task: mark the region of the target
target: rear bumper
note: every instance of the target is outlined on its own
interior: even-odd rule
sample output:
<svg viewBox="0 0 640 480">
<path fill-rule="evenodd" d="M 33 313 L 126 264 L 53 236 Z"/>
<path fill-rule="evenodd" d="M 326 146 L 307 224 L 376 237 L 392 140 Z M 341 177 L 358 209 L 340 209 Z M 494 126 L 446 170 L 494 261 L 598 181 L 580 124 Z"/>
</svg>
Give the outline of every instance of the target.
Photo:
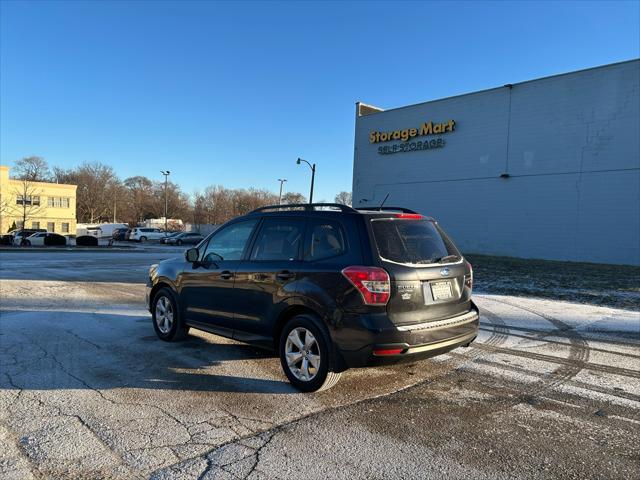
<svg viewBox="0 0 640 480">
<path fill-rule="evenodd" d="M 366 316 L 353 317 L 347 320 L 349 327 L 333 330 L 334 343 L 337 347 L 335 366 L 336 370 L 369 366 L 393 364 L 418 360 L 439 355 L 461 346 L 467 345 L 473 341 L 478 334 L 479 322 L 479 310 L 472 302 L 472 309 L 466 313 L 442 320 L 404 327 L 392 325 L 389 321 L 383 322 L 381 318 L 373 318 Z M 357 336 L 367 338 L 364 342 L 353 342 Z M 381 328 L 380 323 L 387 323 Z"/>
</svg>

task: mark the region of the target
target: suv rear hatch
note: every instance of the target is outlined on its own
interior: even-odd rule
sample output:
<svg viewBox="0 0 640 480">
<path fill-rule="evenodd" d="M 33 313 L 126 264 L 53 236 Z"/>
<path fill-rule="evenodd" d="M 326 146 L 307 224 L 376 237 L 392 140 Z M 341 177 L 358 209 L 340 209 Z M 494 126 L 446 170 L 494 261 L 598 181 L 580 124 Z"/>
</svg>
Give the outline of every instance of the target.
<svg viewBox="0 0 640 480">
<path fill-rule="evenodd" d="M 468 312 L 471 308 L 471 268 L 453 243 L 434 220 L 415 214 L 376 215 L 370 220 L 374 251 L 377 249 L 380 265 L 389 273 L 391 282 L 391 294 L 387 306 L 387 313 L 392 322 L 397 325 L 408 325 L 445 319 Z"/>
</svg>

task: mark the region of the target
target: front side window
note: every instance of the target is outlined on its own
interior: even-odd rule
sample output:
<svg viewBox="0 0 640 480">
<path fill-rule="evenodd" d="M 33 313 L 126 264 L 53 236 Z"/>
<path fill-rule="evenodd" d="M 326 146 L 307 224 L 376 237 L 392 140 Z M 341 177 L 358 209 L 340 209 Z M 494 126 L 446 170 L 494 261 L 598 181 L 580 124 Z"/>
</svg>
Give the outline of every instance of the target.
<svg viewBox="0 0 640 480">
<path fill-rule="evenodd" d="M 297 259 L 298 255 L 299 246 L 301 242 L 304 229 L 304 220 L 296 218 L 267 218 L 264 222 L 256 240 L 251 256 L 251 260 L 256 261 L 292 261 Z"/>
<path fill-rule="evenodd" d="M 341 255 L 347 251 L 346 240 L 342 228 L 338 222 L 320 219 L 311 219 L 308 228 L 308 234 L 304 251 L 304 259 L 307 261 L 313 261 L 325 259 Z"/>
<path fill-rule="evenodd" d="M 257 222 L 257 218 L 252 220 L 241 221 L 233 224 L 215 233 L 209 241 L 202 257 L 202 262 L 213 262 L 225 260 L 241 260 L 246 245 Z"/>
</svg>

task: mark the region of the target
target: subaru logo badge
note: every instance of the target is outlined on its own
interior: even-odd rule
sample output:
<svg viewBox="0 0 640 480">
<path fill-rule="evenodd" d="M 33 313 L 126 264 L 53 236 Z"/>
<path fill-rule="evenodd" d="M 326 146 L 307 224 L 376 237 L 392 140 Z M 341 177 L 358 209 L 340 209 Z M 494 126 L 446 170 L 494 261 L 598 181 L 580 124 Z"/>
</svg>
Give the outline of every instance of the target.
<svg viewBox="0 0 640 480">
<path fill-rule="evenodd" d="M 441 276 L 448 276 L 450 272 L 449 268 L 445 267 L 446 268 L 442 268 L 440 271 Z"/>
</svg>

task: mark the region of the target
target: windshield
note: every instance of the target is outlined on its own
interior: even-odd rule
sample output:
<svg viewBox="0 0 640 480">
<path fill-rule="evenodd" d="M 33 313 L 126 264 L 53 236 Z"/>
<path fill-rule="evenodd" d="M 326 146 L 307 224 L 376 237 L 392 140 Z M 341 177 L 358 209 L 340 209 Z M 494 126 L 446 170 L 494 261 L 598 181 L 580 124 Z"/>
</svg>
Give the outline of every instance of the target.
<svg viewBox="0 0 640 480">
<path fill-rule="evenodd" d="M 427 220 L 414 220 L 386 218 L 372 220 L 372 227 L 377 247 L 381 258 L 397 263 L 410 264 L 422 264 L 454 262 L 460 260 L 461 256 L 459 252 L 443 231 L 434 222 Z"/>
</svg>

